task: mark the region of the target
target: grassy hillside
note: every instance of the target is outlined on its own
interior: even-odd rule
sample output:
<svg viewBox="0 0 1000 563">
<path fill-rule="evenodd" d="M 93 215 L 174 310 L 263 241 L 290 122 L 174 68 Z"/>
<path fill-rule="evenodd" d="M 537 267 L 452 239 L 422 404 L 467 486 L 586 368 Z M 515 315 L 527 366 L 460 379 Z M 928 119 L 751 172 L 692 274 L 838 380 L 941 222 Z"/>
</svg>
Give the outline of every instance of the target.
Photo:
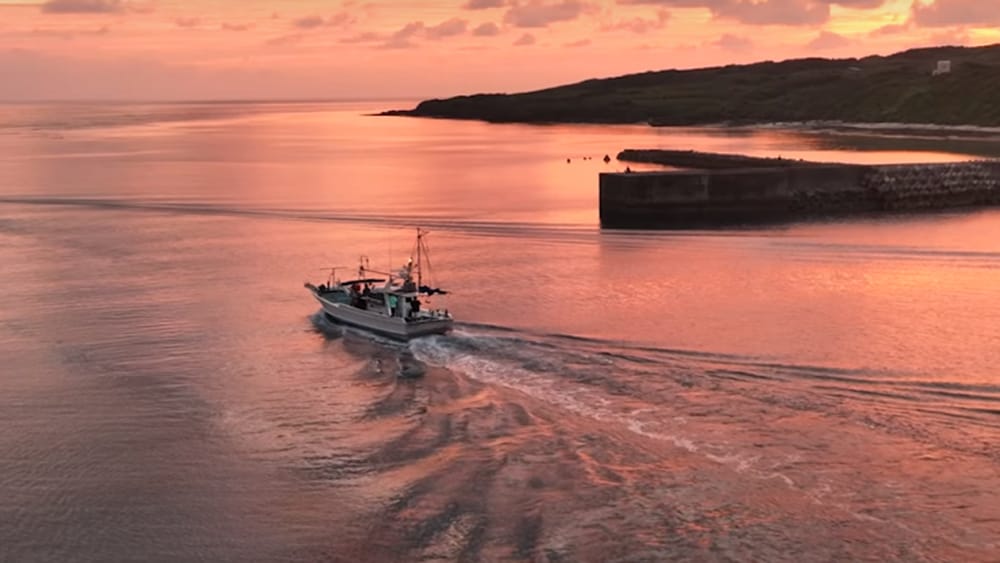
<svg viewBox="0 0 1000 563">
<path fill-rule="evenodd" d="M 904 123 L 1000 126 L 1000 45 L 974 48 L 946 47 L 911 50 L 886 57 L 832 60 L 815 58 L 690 70 L 668 70 L 601 79 L 520 94 L 486 94 L 425 101 L 412 110 L 390 112 L 386 114 L 512 122 L 568 122 L 623 123 L 646 122 L 656 125 L 683 125 L 729 122 L 739 123 L 804 121 L 893 122 Z M 952 60 L 951 74 L 931 76 L 938 60 Z"/>
</svg>

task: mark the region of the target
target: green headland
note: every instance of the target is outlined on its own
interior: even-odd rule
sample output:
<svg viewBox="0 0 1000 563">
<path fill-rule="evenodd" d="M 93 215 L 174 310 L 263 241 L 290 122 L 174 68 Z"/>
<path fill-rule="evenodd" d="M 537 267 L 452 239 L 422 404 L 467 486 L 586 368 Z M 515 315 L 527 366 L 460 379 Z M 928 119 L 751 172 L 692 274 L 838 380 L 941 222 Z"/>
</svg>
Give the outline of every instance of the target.
<svg viewBox="0 0 1000 563">
<path fill-rule="evenodd" d="M 1000 126 L 1000 44 L 982 47 L 939 47 L 909 50 L 889 56 L 842 59 L 812 58 L 688 70 L 665 70 L 598 79 L 531 92 L 512 94 L 481 94 L 423 101 L 412 110 L 393 110 L 384 114 L 524 123 L 648 123 L 652 125 L 746 124 L 826 121 L 830 122 Z"/>
</svg>

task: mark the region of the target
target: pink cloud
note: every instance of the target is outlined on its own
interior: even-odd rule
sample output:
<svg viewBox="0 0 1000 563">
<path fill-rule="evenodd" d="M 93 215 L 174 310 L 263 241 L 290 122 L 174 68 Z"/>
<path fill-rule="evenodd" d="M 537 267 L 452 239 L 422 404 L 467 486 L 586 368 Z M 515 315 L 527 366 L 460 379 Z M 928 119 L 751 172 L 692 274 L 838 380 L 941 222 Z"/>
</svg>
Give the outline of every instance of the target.
<svg viewBox="0 0 1000 563">
<path fill-rule="evenodd" d="M 426 29 L 422 21 L 407 23 L 404 27 L 391 34 L 382 46 L 384 48 L 410 48 L 416 46 L 411 40 Z"/>
<path fill-rule="evenodd" d="M 716 40 L 712 42 L 712 45 L 728 51 L 737 52 L 747 51 L 753 47 L 753 41 L 746 37 L 736 35 L 728 33 L 723 35 Z"/>
<path fill-rule="evenodd" d="M 420 38 L 437 40 L 464 34 L 467 30 L 469 24 L 465 19 L 453 18 L 432 26 L 427 26 L 421 21 L 411 22 L 387 36 L 373 32 L 367 32 L 341 39 L 340 42 L 346 44 L 369 43 L 382 42 L 381 48 L 394 49 L 412 48 L 417 46 L 415 40 Z"/>
<path fill-rule="evenodd" d="M 467 20 L 456 18 L 452 18 L 437 25 L 426 28 L 425 33 L 426 37 L 433 39 L 439 39 L 464 34 L 467 28 L 468 24 Z"/>
<path fill-rule="evenodd" d="M 30 35 L 38 37 L 49 37 L 58 38 L 64 40 L 72 40 L 79 37 L 90 36 L 97 36 L 106 35 L 111 32 L 109 26 L 105 25 L 95 29 L 79 29 L 75 30 L 59 29 L 34 29 L 30 31 Z"/>
<path fill-rule="evenodd" d="M 356 20 L 354 16 L 348 12 L 344 11 L 345 12 L 340 12 L 329 18 L 328 17 L 327 23 L 332 26 L 344 26 L 353 24 Z"/>
<path fill-rule="evenodd" d="M 913 20 L 919 25 L 925 27 L 945 27 L 955 25 L 965 25 L 979 27 L 992 27 L 1000 25 L 1000 7 L 995 0 L 937 0 L 929 4 L 915 1 L 912 6 L 912 12 Z"/>
<path fill-rule="evenodd" d="M 423 22 L 418 21 L 409 23 L 392 35 L 393 38 L 408 38 L 416 35 L 425 29 Z"/>
<path fill-rule="evenodd" d="M 516 27 L 527 28 L 535 28 L 546 27 L 553 23 L 568 21 L 574 20 L 584 13 L 594 10 L 592 5 L 578 0 L 564 0 L 553 3 L 546 2 L 542 0 L 528 0 L 527 2 L 514 5 L 507 12 L 504 17 L 505 22 Z"/>
<path fill-rule="evenodd" d="M 536 41 L 535 36 L 529 33 L 525 33 L 520 37 L 512 44 L 515 46 L 524 46 L 533 45 Z"/>
<path fill-rule="evenodd" d="M 41 5 L 41 11 L 48 13 L 71 14 L 88 13 L 112 13 L 121 12 L 126 9 L 126 4 L 120 0 L 50 0 Z"/>
<path fill-rule="evenodd" d="M 736 20 L 742 23 L 757 25 L 815 25 L 824 23 L 830 19 L 830 6 L 834 4 L 857 9 L 872 9 L 880 7 L 885 4 L 886 0 L 617 0 L 620 5 L 653 5 L 683 8 L 703 8 L 709 10 L 715 18 Z"/>
<path fill-rule="evenodd" d="M 475 28 L 472 32 L 473 35 L 478 36 L 494 36 L 500 34 L 500 29 L 496 24 L 491 22 L 487 22 L 480 25 Z"/>
<path fill-rule="evenodd" d="M 462 7 L 471 10 L 477 10 L 501 7 L 506 4 L 506 0 L 470 0 Z"/>
<path fill-rule="evenodd" d="M 953 29 L 951 30 L 945 31 L 932 35 L 929 44 L 934 46 L 949 45 L 965 45 L 969 43 L 970 38 L 967 32 L 961 29 Z"/>
<path fill-rule="evenodd" d="M 669 22 L 670 14 L 665 10 L 659 10 L 655 18 L 647 18 L 637 17 L 630 19 L 607 24 L 601 26 L 601 31 L 616 31 L 621 30 L 641 34 L 661 29 Z"/>
<path fill-rule="evenodd" d="M 829 4 L 795 0 L 765 0 L 759 3 L 742 1 L 723 6 L 718 13 L 721 17 L 728 17 L 747 24 L 766 25 L 812 25 L 824 23 L 830 18 Z"/>
<path fill-rule="evenodd" d="M 314 15 L 297 18 L 291 22 L 293 26 L 302 29 L 310 29 L 326 25 L 326 22 L 321 16 Z"/>
<path fill-rule="evenodd" d="M 341 39 L 339 43 L 350 44 L 354 44 L 371 43 L 379 41 L 384 38 L 381 34 L 374 32 L 363 32 L 352 36 Z"/>
<path fill-rule="evenodd" d="M 292 26 L 301 29 L 312 29 L 325 26 L 336 27 L 343 27 L 351 25 L 355 22 L 355 18 L 348 12 L 340 12 L 330 18 L 324 18 L 318 15 L 310 15 L 297 18 L 292 20 Z"/>
<path fill-rule="evenodd" d="M 845 7 L 857 9 L 874 9 L 883 6 L 887 0 L 824 0 L 824 3 L 832 5 L 836 4 Z"/>
<path fill-rule="evenodd" d="M 816 37 L 807 44 L 807 48 L 815 50 L 824 50 L 841 48 L 850 44 L 850 40 L 839 34 L 830 31 L 824 30 Z"/>
<path fill-rule="evenodd" d="M 873 30 L 868 34 L 871 36 L 889 36 L 904 33 L 912 28 L 910 21 L 899 24 L 888 24 Z"/>
<path fill-rule="evenodd" d="M 304 38 L 304 34 L 299 33 L 284 35 L 272 38 L 266 41 L 266 45 L 273 46 L 284 46 L 296 44 Z"/>
</svg>

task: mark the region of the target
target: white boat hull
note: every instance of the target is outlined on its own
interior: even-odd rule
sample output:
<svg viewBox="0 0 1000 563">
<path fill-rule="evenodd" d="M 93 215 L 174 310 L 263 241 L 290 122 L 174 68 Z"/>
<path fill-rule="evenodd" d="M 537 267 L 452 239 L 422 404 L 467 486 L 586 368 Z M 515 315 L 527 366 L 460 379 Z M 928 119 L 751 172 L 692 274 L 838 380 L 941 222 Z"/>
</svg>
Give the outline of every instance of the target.
<svg viewBox="0 0 1000 563">
<path fill-rule="evenodd" d="M 445 333 L 452 328 L 453 320 L 450 316 L 421 316 L 415 319 L 406 319 L 399 317 L 391 317 L 380 313 L 358 308 L 346 303 L 335 302 L 325 298 L 313 288 L 309 287 L 310 292 L 321 305 L 325 313 L 334 320 L 349 325 L 370 331 L 381 335 L 403 340 L 428 335 Z"/>
</svg>

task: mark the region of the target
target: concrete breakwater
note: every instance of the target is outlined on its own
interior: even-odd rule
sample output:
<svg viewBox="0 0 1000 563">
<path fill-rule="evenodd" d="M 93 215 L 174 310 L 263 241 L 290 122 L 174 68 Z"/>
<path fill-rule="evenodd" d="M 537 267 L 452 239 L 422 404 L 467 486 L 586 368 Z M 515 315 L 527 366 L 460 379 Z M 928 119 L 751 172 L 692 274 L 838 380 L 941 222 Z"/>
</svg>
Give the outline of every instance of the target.
<svg viewBox="0 0 1000 563">
<path fill-rule="evenodd" d="M 652 149 L 628 149 L 621 151 L 616 158 L 621 161 L 657 164 L 676 168 L 710 170 L 750 168 L 789 167 L 807 167 L 823 165 L 821 163 L 777 157 L 772 158 L 733 154 L 712 153 L 689 150 Z"/>
<path fill-rule="evenodd" d="M 793 220 L 806 217 L 861 213 L 945 209 L 955 207 L 1000 204 L 1000 161 L 974 161 L 938 164 L 870 165 L 804 163 L 780 166 L 766 165 L 772 158 L 744 167 L 651 172 L 604 173 L 600 175 L 600 214 L 602 227 L 611 228 L 685 228 Z M 729 155 L 719 155 L 718 162 L 734 162 Z M 698 160 L 709 161 L 710 153 L 698 153 Z"/>
</svg>

